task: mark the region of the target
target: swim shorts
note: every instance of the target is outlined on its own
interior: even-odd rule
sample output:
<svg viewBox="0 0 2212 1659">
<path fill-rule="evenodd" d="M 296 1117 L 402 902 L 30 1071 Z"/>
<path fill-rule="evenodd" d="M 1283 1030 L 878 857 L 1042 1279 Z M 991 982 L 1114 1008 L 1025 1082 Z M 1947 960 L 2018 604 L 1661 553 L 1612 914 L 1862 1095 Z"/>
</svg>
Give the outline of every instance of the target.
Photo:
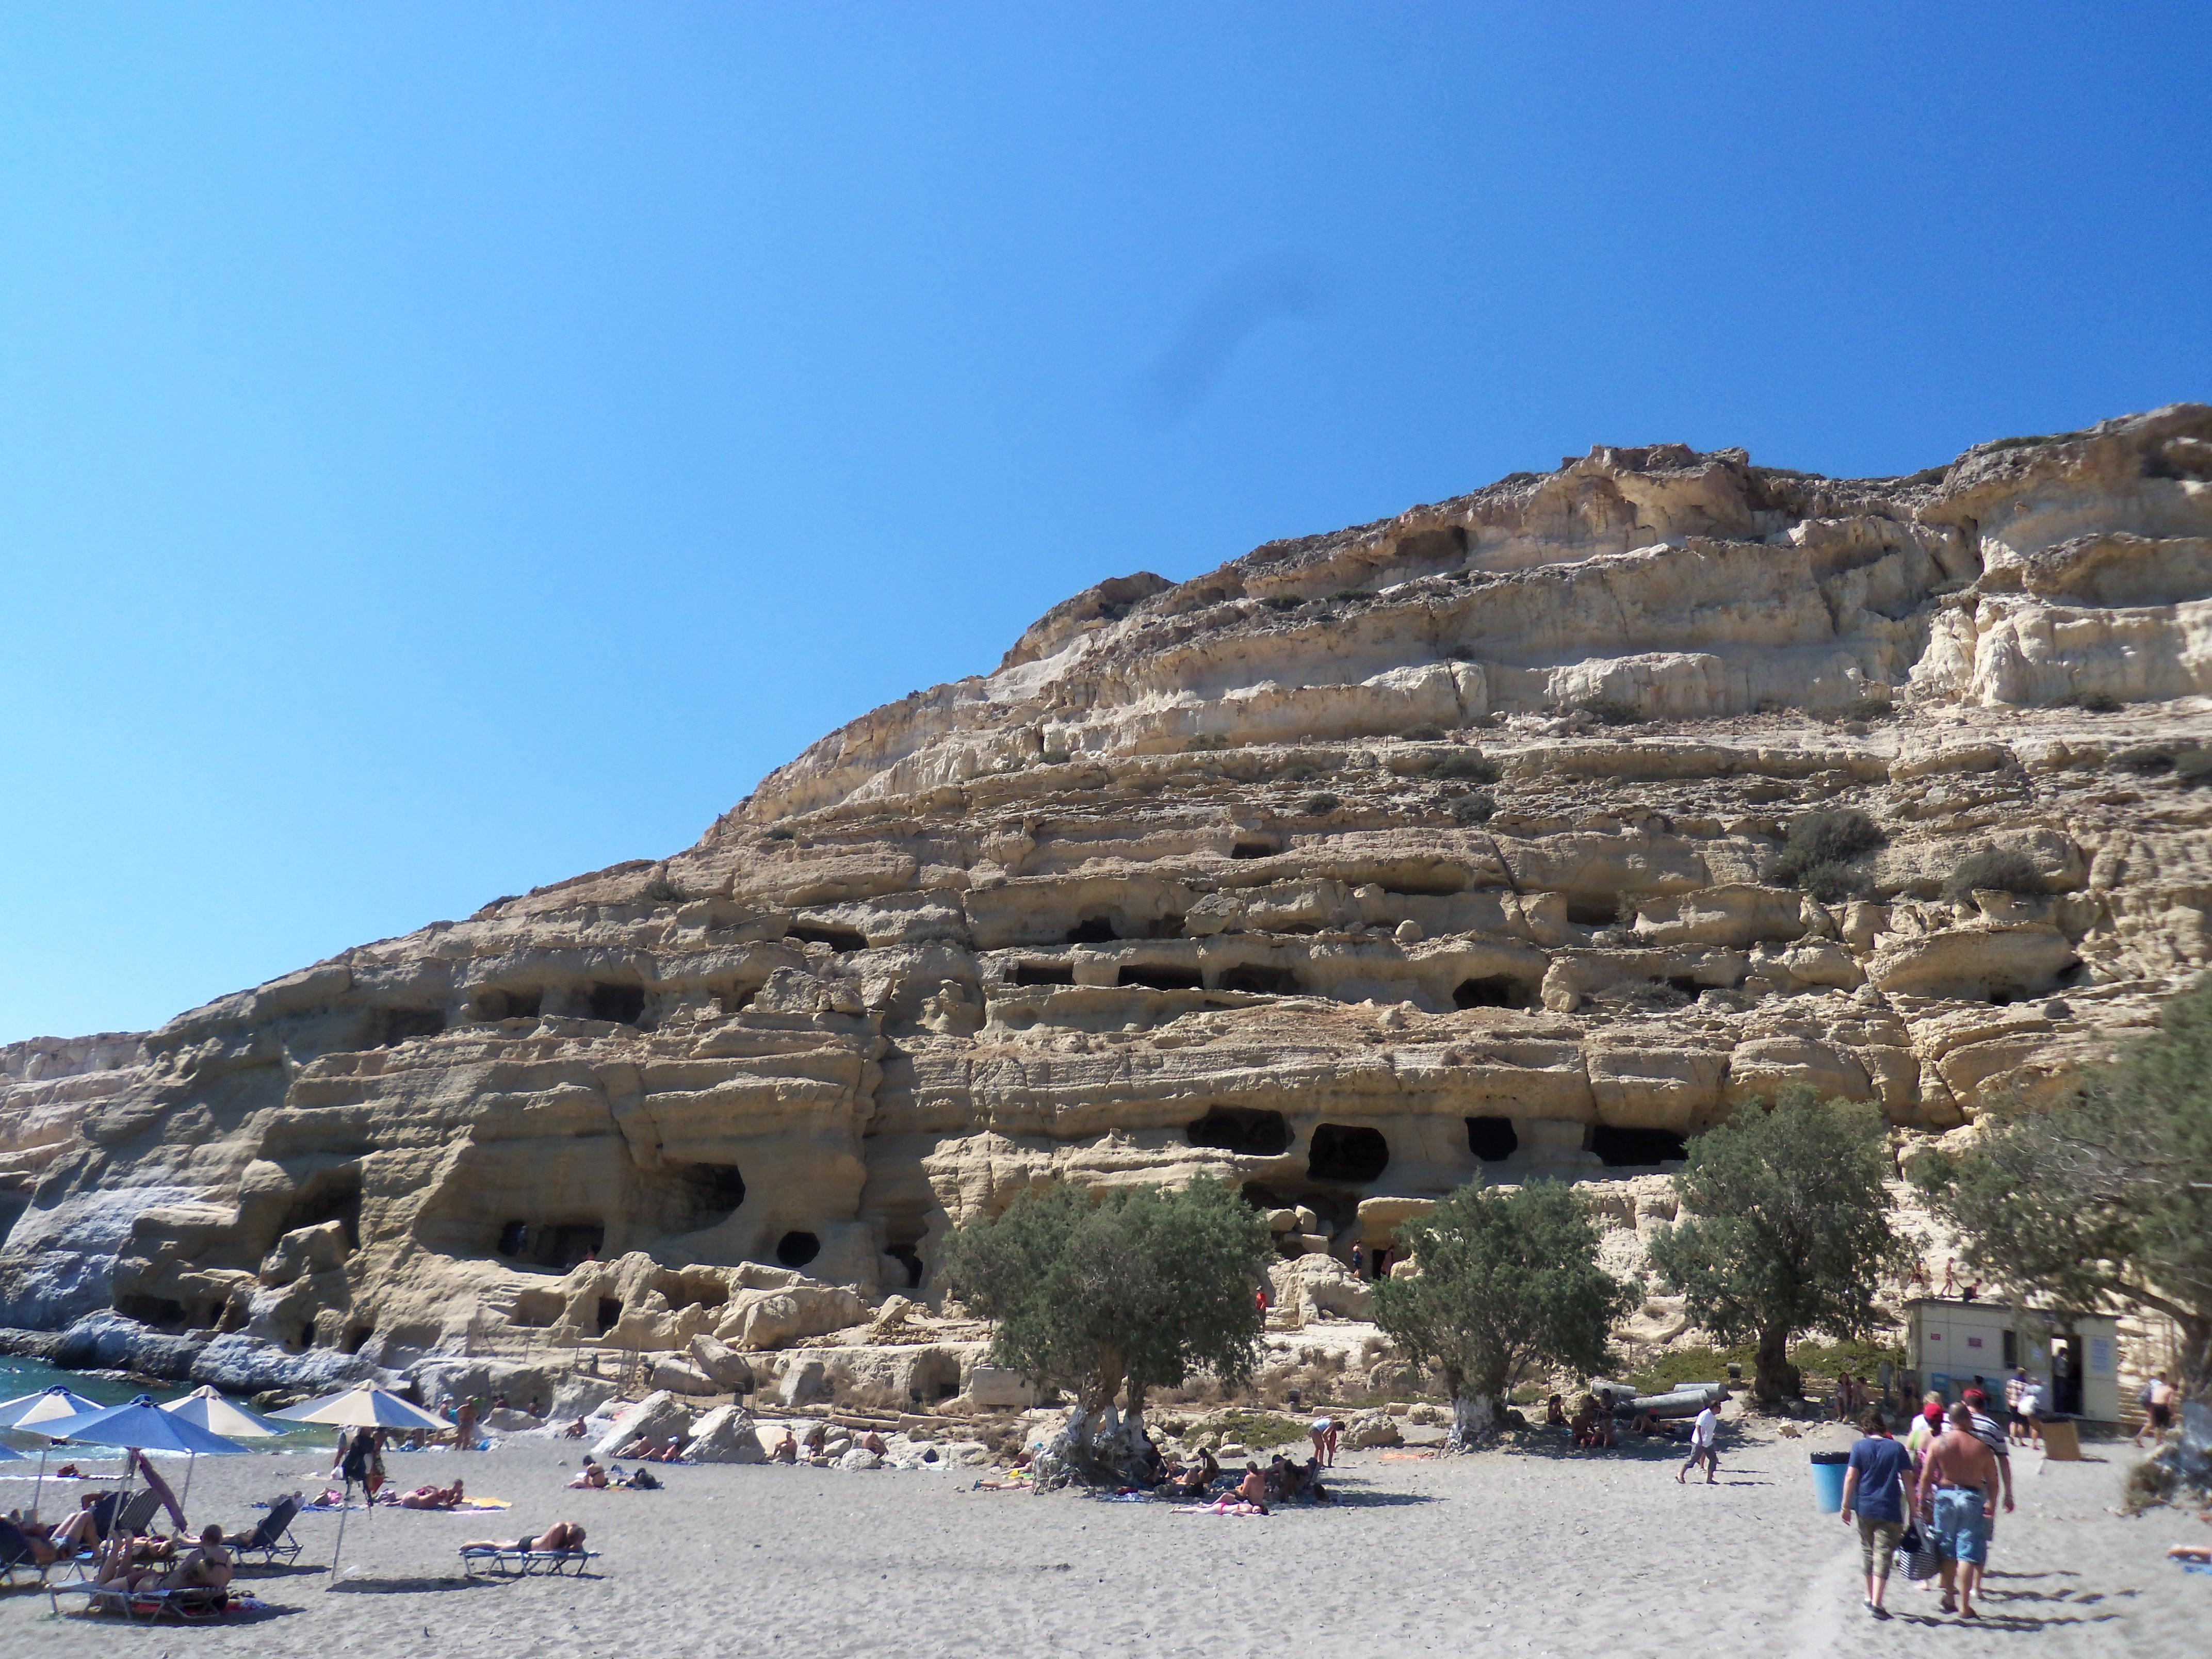
<svg viewBox="0 0 2212 1659">
<path fill-rule="evenodd" d="M 1978 1565 L 1985 1565 L 1988 1558 L 1989 1522 L 1984 1508 L 1984 1496 L 1980 1491 L 1948 1487 L 1935 1494 L 1933 1534 L 1936 1553 L 1943 1559 Z"/>
</svg>

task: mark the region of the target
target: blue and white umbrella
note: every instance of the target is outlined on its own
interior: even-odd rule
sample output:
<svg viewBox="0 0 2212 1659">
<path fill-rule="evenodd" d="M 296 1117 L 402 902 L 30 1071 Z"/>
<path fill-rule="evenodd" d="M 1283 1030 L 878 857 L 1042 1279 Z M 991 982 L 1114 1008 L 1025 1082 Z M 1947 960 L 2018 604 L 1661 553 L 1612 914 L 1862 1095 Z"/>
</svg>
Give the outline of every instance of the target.
<svg viewBox="0 0 2212 1659">
<path fill-rule="evenodd" d="M 149 1395 L 141 1395 L 130 1402 L 71 1417 L 52 1419 L 37 1425 L 33 1431 L 57 1440 L 124 1448 L 134 1451 L 158 1450 L 197 1455 L 245 1454 L 249 1449 L 157 1407 Z M 149 1464 L 149 1481 L 166 1494 L 166 1486 L 155 1484 Z M 175 1506 L 181 1522 L 181 1504 Z"/>
<path fill-rule="evenodd" d="M 100 1411 L 100 1404 L 58 1384 L 0 1403 L 0 1427 L 44 1434 L 43 1424 L 54 1419 Z M 37 1520 L 43 1482 L 43 1471 L 53 1440 L 50 1437 L 41 1449 L 30 1518 Z"/>
</svg>

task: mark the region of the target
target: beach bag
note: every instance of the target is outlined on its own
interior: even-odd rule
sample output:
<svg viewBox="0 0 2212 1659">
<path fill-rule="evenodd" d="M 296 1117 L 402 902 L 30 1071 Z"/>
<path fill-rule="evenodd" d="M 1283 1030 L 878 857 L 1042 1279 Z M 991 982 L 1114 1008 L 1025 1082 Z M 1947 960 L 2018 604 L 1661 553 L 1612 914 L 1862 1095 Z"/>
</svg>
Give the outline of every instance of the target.
<svg viewBox="0 0 2212 1659">
<path fill-rule="evenodd" d="M 1920 1528 L 1916 1520 L 1909 1522 L 1896 1553 L 1896 1559 L 1910 1582 L 1923 1582 L 1937 1575 L 1940 1569 L 1939 1558 L 1931 1540 Z"/>
</svg>

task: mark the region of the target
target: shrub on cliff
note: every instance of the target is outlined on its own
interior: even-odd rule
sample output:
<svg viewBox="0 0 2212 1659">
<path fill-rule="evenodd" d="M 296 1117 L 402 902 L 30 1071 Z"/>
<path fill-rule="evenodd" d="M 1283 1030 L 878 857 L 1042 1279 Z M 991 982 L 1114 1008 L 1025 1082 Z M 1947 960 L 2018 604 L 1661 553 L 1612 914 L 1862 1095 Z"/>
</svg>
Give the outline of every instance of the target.
<svg viewBox="0 0 2212 1659">
<path fill-rule="evenodd" d="M 1865 854 L 1884 845 L 1887 835 L 1864 813 L 1854 809 L 1806 813 L 1790 824 L 1784 850 L 1775 869 L 1775 877 L 1782 884 L 1801 888 L 1825 904 L 1865 895 L 1869 880 L 1856 862 Z"/>
<path fill-rule="evenodd" d="M 1593 1373 L 1607 1365 L 1610 1327 L 1640 1297 L 1640 1288 L 1613 1279 L 1597 1262 L 1599 1235 L 1569 1187 L 1540 1180 L 1518 1188 L 1487 1188 L 1477 1179 L 1399 1231 L 1420 1268 L 1412 1278 L 1380 1279 L 1373 1288 L 1374 1318 L 1408 1360 L 1437 1367 L 1455 1401 L 1451 1444 L 1460 1449 L 1490 1431 L 1512 1387 L 1540 1366 Z"/>
<path fill-rule="evenodd" d="M 2043 877 L 2032 859 L 2018 850 L 1984 847 L 1966 855 L 1954 869 L 1945 884 L 1945 896 L 1954 900 L 1964 900 L 1978 890 L 1996 890 L 2018 895 L 2040 894 L 2045 890 Z"/>
<path fill-rule="evenodd" d="M 2157 1035 L 2137 1043 L 2116 1066 L 2099 1069 L 2085 1097 L 2045 1109 L 2008 1104 L 1992 1108 L 1972 1147 L 1955 1154 L 1932 1152 L 1915 1162 L 1911 1174 L 1938 1214 L 1957 1229 L 1973 1268 L 2008 1290 L 2071 1312 L 2105 1311 L 2113 1302 L 2164 1314 L 2180 1328 L 2180 1382 L 2186 1395 L 2212 1390 L 2212 975 L 2166 1006 Z"/>
<path fill-rule="evenodd" d="M 1883 1281 L 1910 1259 L 1892 1226 L 1892 1200 L 1884 1182 L 1893 1172 L 1883 1119 L 1876 1108 L 1838 1100 L 1822 1103 L 1808 1088 L 1787 1090 L 1771 1111 L 1749 1102 L 1727 1122 L 1692 1139 L 1675 1185 L 1687 1218 L 1654 1234 L 1651 1259 L 1668 1284 L 1685 1295 L 1690 1318 L 1725 1342 L 1756 1338 L 1756 1395 L 1765 1401 L 1797 1395 L 1801 1377 L 1787 1357 L 1793 1337 L 1815 1328 L 1842 1338 L 1864 1335 L 1875 1324 L 1875 1297 Z"/>
<path fill-rule="evenodd" d="M 1231 1386 L 1248 1381 L 1258 1356 L 1263 1319 L 1255 1297 L 1272 1252 L 1266 1218 L 1219 1182 L 1202 1177 L 1177 1191 L 1137 1187 L 1097 1193 L 1062 1183 L 1019 1199 L 1000 1217 L 967 1223 L 949 1237 L 942 1265 L 942 1282 L 971 1310 L 993 1322 L 992 1361 L 1076 1396 L 1062 1455 L 1077 1466 L 1115 1472 L 1141 1450 L 1139 1426 L 1147 1390 L 1181 1384 L 1193 1371 L 1207 1370 Z M 1110 1413 L 1126 1389 L 1127 1419 L 1117 1425 Z"/>
</svg>

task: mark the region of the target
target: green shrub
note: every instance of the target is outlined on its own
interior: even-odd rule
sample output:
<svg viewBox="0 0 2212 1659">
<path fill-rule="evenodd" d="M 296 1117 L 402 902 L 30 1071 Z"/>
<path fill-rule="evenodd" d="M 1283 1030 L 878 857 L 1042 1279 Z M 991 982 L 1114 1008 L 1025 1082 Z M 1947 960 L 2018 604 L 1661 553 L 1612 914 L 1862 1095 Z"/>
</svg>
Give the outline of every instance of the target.
<svg viewBox="0 0 2212 1659">
<path fill-rule="evenodd" d="M 1983 847 L 1966 856 L 1953 870 L 1945 885 L 1946 896 L 1956 901 L 1966 898 L 1977 890 L 1998 890 L 2018 895 L 2039 894 L 2045 890 L 2045 881 L 2033 860 L 2016 849 Z"/>
<path fill-rule="evenodd" d="M 1852 866 L 1855 860 L 1885 843 L 1887 836 L 1864 812 L 1848 809 L 1805 814 L 1792 823 L 1774 874 L 1782 884 L 1798 887 L 1826 904 L 1865 895 L 1869 884 L 1864 873 Z"/>
<path fill-rule="evenodd" d="M 1321 775 L 1319 769 L 1309 763 L 1295 763 L 1283 768 L 1274 774 L 1274 781 L 1279 783 L 1294 784 L 1308 781 Z"/>
<path fill-rule="evenodd" d="M 2102 691 L 2075 691 L 2058 700 L 2055 707 L 2069 707 L 2096 714 L 2110 714 L 2120 712 L 2124 706 L 2119 699 Z"/>
<path fill-rule="evenodd" d="M 2200 749 L 2191 749 L 2176 754 L 2173 776 L 2186 787 L 2193 788 L 2212 781 L 2212 753 Z"/>
<path fill-rule="evenodd" d="M 1202 734 L 1189 739 L 1184 746 L 1186 752 L 1197 753 L 1224 751 L 1231 747 L 1226 737 L 1212 734 Z"/>
<path fill-rule="evenodd" d="M 2176 761 L 2173 751 L 2162 747 L 2139 745 L 2117 751 L 2110 757 L 2107 763 L 2114 769 L 2134 775 L 2143 776 L 2161 776 L 2175 769 Z"/>
<path fill-rule="evenodd" d="M 1303 805 L 1308 813 L 1318 816 L 1325 816 L 1337 811 L 1342 804 L 1338 796 L 1324 792 L 1313 794 L 1306 798 Z"/>
<path fill-rule="evenodd" d="M 1299 608 L 1305 602 L 1296 595 L 1278 594 L 1267 597 L 1263 601 L 1267 607 L 1279 612 L 1287 612 Z"/>
<path fill-rule="evenodd" d="M 1411 742 L 1437 742 L 1444 739 L 1445 732 L 1441 727 L 1432 723 L 1420 723 L 1397 733 L 1401 740 Z"/>
<path fill-rule="evenodd" d="M 1218 1434 L 1222 1443 L 1235 1442 L 1260 1451 L 1308 1439 L 1308 1430 L 1304 1422 L 1274 1413 L 1231 1409 L 1207 1417 L 1201 1426 L 1204 1432 Z"/>
<path fill-rule="evenodd" d="M 1486 793 L 1479 792 L 1452 799 L 1448 810 L 1455 822 L 1462 825 L 1474 825 L 1486 823 L 1495 815 L 1496 805 L 1492 796 Z"/>
<path fill-rule="evenodd" d="M 1896 712 L 1893 701 L 1886 696 L 1863 697 L 1846 706 L 1839 712 L 1838 718 L 1867 721 L 1887 720 L 1893 717 Z"/>
<path fill-rule="evenodd" d="M 1586 714 L 1599 724 L 1607 726 L 1623 726 L 1644 723 L 1646 717 L 1638 705 L 1627 700 L 1600 696 L 1583 701 L 1575 706 L 1577 712 Z"/>
<path fill-rule="evenodd" d="M 1492 784 L 1498 781 L 1500 773 L 1497 764 L 1478 752 L 1467 752 L 1444 756 L 1425 769 L 1422 775 L 1432 780 L 1454 780 L 1479 784 Z"/>
<path fill-rule="evenodd" d="M 789 842 L 795 839 L 795 831 L 785 826 L 776 826 L 768 830 L 765 835 L 769 840 L 779 842 Z"/>
<path fill-rule="evenodd" d="M 646 884 L 642 895 L 647 901 L 657 904 L 683 902 L 684 895 L 664 871 L 657 873 Z"/>
</svg>

